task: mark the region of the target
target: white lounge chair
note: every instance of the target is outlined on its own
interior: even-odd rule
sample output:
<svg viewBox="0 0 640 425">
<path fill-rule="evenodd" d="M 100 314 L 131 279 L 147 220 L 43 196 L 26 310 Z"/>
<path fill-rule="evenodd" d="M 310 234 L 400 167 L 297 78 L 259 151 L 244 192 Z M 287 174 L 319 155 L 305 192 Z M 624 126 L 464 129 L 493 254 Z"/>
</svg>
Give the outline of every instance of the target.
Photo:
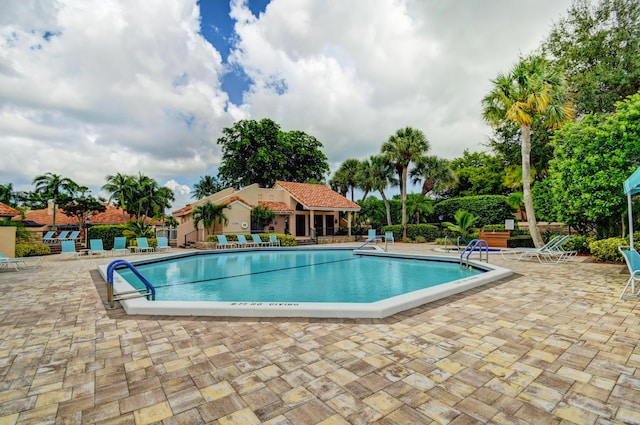
<svg viewBox="0 0 640 425">
<path fill-rule="evenodd" d="M 622 253 L 630 273 L 630 277 L 620 295 L 620 299 L 624 299 L 632 297 L 640 297 L 640 287 L 636 286 L 640 281 L 640 254 L 634 249 L 632 249 L 628 246 L 621 246 L 617 249 Z M 630 290 L 629 294 L 625 295 L 628 289 Z"/>
<path fill-rule="evenodd" d="M 556 235 L 543 246 L 539 248 L 517 248 L 501 251 L 502 257 L 506 259 L 519 260 L 531 260 L 536 259 L 542 263 L 556 263 L 566 261 L 571 257 L 578 253 L 575 251 L 568 251 L 562 250 L 562 246 L 567 240 L 571 238 L 571 235 Z"/>
<path fill-rule="evenodd" d="M 6 257 L 4 254 L 0 253 L 0 270 L 10 270 L 10 265 L 15 271 L 28 270 L 32 270 L 40 266 L 44 259 L 44 257 L 24 257 L 14 258 Z"/>
</svg>

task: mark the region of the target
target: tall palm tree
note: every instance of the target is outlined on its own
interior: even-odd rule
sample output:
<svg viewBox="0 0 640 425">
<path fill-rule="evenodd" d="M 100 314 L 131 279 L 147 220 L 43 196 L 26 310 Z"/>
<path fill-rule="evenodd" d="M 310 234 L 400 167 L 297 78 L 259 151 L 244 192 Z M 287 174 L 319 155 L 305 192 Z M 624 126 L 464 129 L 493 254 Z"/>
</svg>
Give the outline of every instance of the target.
<svg viewBox="0 0 640 425">
<path fill-rule="evenodd" d="M 377 155 L 372 155 L 369 159 L 364 161 L 367 165 L 362 168 L 363 175 L 362 178 L 367 180 L 367 184 L 371 190 L 377 190 L 380 194 L 384 203 L 386 211 L 387 225 L 392 225 L 390 205 L 388 198 L 386 196 L 385 191 L 389 185 L 397 185 L 397 181 L 394 176 L 394 168 L 383 156 Z"/>
<path fill-rule="evenodd" d="M 194 184 L 193 191 L 191 197 L 199 200 L 211 195 L 220 191 L 224 188 L 222 184 L 215 176 L 206 175 L 201 177 L 198 183 Z"/>
<path fill-rule="evenodd" d="M 200 222 L 202 222 L 204 228 L 208 236 L 211 232 L 210 231 L 216 223 L 228 223 L 228 218 L 224 215 L 223 210 L 229 208 L 228 205 L 216 205 L 209 201 L 205 203 L 197 206 L 193 209 L 193 216 L 194 228 L 197 229 Z"/>
<path fill-rule="evenodd" d="M 74 190 L 74 188 L 78 186 L 72 180 L 50 172 L 43 174 L 34 178 L 33 183 L 35 186 L 35 192 L 42 195 L 45 195 L 53 200 L 53 221 L 52 225 L 53 229 L 56 229 L 56 216 L 57 204 L 67 198 L 70 191 Z"/>
<path fill-rule="evenodd" d="M 541 56 L 530 56 L 519 60 L 508 74 L 499 74 L 493 82 L 493 88 L 482 100 L 484 118 L 490 125 L 497 127 L 502 123 L 509 121 L 520 126 L 521 138 L 521 155 L 523 195 L 529 230 L 536 248 L 543 246 L 543 240 L 537 226 L 531 190 L 530 163 L 531 141 L 531 128 L 533 121 L 542 120 L 551 128 L 557 127 L 574 117 L 574 110 L 568 94 L 567 86 L 561 74 L 550 66 L 548 62 Z"/>
<path fill-rule="evenodd" d="M 395 134 L 390 136 L 388 140 L 383 144 L 381 150 L 386 159 L 393 164 L 400 178 L 402 213 L 403 238 L 407 238 L 407 228 L 406 203 L 408 172 L 409 167 L 412 162 L 418 162 L 423 158 L 430 148 L 429 142 L 423 133 L 419 130 L 414 129 L 410 127 L 397 130 Z"/>
<path fill-rule="evenodd" d="M 358 185 L 357 175 L 361 165 L 360 161 L 356 159 L 346 159 L 340 166 L 334 175 L 334 178 L 329 182 L 331 187 L 336 189 L 344 195 L 346 195 L 347 190 L 351 190 L 351 200 L 354 201 L 354 190 Z"/>
<path fill-rule="evenodd" d="M 444 190 L 456 182 L 456 176 L 447 159 L 436 157 L 438 156 L 426 156 L 417 162 L 415 167 L 410 173 L 413 183 L 418 184 L 422 181 L 422 187 L 421 194 L 425 195 L 433 190 L 439 192 Z"/>
<path fill-rule="evenodd" d="M 101 187 L 102 189 L 110 194 L 109 201 L 116 200 L 115 205 L 122 209 L 123 223 L 127 223 L 126 214 L 128 207 L 127 202 L 131 199 L 135 189 L 135 178 L 132 176 L 123 174 L 118 172 L 114 175 L 108 175 L 106 178 L 107 183 Z"/>
<path fill-rule="evenodd" d="M 14 207 L 16 204 L 16 193 L 14 192 L 12 183 L 5 184 L 7 185 L 0 184 L 0 202 L 8 205 Z"/>
</svg>

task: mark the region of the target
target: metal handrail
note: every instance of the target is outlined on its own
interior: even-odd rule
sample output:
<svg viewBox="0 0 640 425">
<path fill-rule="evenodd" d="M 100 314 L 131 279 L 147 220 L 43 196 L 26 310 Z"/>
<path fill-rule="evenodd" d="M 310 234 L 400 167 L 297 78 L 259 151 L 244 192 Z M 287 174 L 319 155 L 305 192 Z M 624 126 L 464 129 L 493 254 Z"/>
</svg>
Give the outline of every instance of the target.
<svg viewBox="0 0 640 425">
<path fill-rule="evenodd" d="M 478 248 L 479 256 L 479 261 L 482 261 L 482 253 L 484 249 L 486 256 L 486 260 L 488 263 L 488 244 L 486 240 L 474 239 L 470 242 L 469 242 L 460 255 L 460 265 L 462 266 L 463 264 L 467 266 L 469 265 L 469 258 L 472 253 Z M 464 256 L 466 252 L 466 260 Z"/>
<path fill-rule="evenodd" d="M 137 268 L 127 261 L 122 259 L 118 259 L 111 262 L 107 267 L 107 296 L 110 308 L 115 308 L 115 301 L 144 297 L 148 299 L 155 300 L 156 291 L 152 284 L 137 270 Z M 114 275 L 115 269 L 120 266 L 125 266 L 131 270 L 141 281 L 145 285 L 145 289 L 138 289 L 131 291 L 120 292 L 116 294 L 113 289 Z"/>
</svg>

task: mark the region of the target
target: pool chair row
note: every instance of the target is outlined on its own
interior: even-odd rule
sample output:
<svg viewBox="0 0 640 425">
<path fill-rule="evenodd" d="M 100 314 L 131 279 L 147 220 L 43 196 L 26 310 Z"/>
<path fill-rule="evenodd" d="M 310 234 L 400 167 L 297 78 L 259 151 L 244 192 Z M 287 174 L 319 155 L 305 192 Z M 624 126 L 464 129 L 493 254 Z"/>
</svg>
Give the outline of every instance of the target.
<svg viewBox="0 0 640 425">
<path fill-rule="evenodd" d="M 543 247 L 537 248 L 517 248 L 501 251 L 502 258 L 520 261 L 527 260 L 536 260 L 542 263 L 549 263 L 554 264 L 567 262 L 571 260 L 577 255 L 577 251 L 571 251 L 563 249 L 563 245 L 571 238 L 571 235 L 557 235 L 546 243 Z"/>
<path fill-rule="evenodd" d="M 56 232 L 54 231 L 49 231 L 43 236 L 42 243 L 49 244 L 60 243 L 63 241 L 75 241 L 79 240 L 80 231 L 62 231 L 56 236 L 54 236 Z"/>
<path fill-rule="evenodd" d="M 132 245 L 128 247 L 130 252 L 138 253 L 161 252 L 165 251 L 170 253 L 172 249 L 168 242 L 167 237 L 157 237 L 157 246 L 153 247 L 149 245 L 147 237 L 137 237 L 136 240 L 136 245 Z"/>
<path fill-rule="evenodd" d="M 62 241 L 60 256 L 71 256 L 77 259 L 80 255 L 85 255 L 89 257 L 98 256 L 107 256 L 107 253 L 111 253 L 112 257 L 118 254 L 128 255 L 131 252 L 139 253 L 148 252 L 159 252 L 166 251 L 170 252 L 171 248 L 166 237 L 157 237 L 158 246 L 154 247 L 149 246 L 147 238 L 136 238 L 136 245 L 126 247 L 126 237 L 115 237 L 113 247 L 110 251 L 104 248 L 102 239 L 91 239 L 89 242 L 89 248 L 80 251 L 76 250 L 75 241 Z"/>
<path fill-rule="evenodd" d="M 237 236 L 238 241 L 229 241 L 225 235 L 216 235 L 218 240 L 216 248 L 220 249 L 231 248 L 259 247 L 272 246 L 280 246 L 280 242 L 275 235 L 269 235 L 269 240 L 264 242 L 258 234 L 251 234 L 251 240 L 246 239 L 245 235 L 239 234 Z"/>
</svg>

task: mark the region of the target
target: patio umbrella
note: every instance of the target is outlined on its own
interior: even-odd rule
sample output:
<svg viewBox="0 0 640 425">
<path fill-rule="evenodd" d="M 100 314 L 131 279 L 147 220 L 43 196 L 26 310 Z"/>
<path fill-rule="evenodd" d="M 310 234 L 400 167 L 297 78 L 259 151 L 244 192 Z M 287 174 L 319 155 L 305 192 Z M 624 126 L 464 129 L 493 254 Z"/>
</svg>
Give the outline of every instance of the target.
<svg viewBox="0 0 640 425">
<path fill-rule="evenodd" d="M 634 247 L 634 236 L 632 202 L 632 195 L 640 193 L 640 167 L 623 183 L 624 192 L 627 196 L 628 202 L 629 228 L 630 236 L 630 248 L 633 249 Z"/>
</svg>

